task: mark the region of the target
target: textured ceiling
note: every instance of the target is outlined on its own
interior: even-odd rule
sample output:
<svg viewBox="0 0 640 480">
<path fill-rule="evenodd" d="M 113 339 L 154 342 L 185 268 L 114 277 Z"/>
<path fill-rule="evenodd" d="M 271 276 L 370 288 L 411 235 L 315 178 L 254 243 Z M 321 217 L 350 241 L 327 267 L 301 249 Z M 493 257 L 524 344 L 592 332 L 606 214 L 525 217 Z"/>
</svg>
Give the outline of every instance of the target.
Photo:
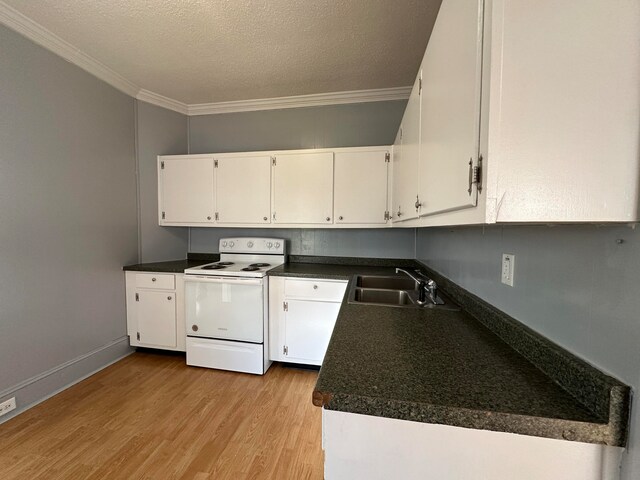
<svg viewBox="0 0 640 480">
<path fill-rule="evenodd" d="M 404 86 L 412 84 L 434 22 L 441 0 L 90 0 L 3 0 L 9 5 L 142 88 L 188 104 L 216 102 Z"/>
</svg>

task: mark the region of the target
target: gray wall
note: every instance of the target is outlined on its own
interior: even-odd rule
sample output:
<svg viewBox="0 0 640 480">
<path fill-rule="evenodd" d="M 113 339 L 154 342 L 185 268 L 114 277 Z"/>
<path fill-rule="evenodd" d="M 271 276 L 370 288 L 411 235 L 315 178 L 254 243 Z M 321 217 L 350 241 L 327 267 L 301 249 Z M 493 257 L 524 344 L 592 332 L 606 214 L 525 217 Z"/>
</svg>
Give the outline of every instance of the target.
<svg viewBox="0 0 640 480">
<path fill-rule="evenodd" d="M 241 151 L 345 147 L 375 145 L 388 145 L 393 144 L 407 101 L 388 101 L 355 104 L 198 116 L 189 117 L 190 153 L 207 153 Z M 385 229 L 354 230 L 344 229 L 223 229 L 191 228 L 191 239 L 189 250 L 193 252 L 218 252 L 218 238 L 229 236 L 270 236 L 288 239 L 289 254 L 402 258 L 414 258 L 414 229 L 395 230 Z"/>
<path fill-rule="evenodd" d="M 223 228 L 192 228 L 190 252 L 203 253 L 218 253 L 218 240 L 225 237 L 238 236 L 253 236 L 283 238 L 287 240 L 288 254 L 299 255 L 348 256 L 386 258 L 414 258 L 414 229 L 357 229 L 353 230 L 341 229 L 245 229 Z"/>
<path fill-rule="evenodd" d="M 141 262 L 151 262 L 185 258 L 188 246 L 188 229 L 184 227 L 159 227 L 158 222 L 158 204 L 157 155 L 182 154 L 188 152 L 188 121 L 187 116 L 137 100 L 137 156 L 139 191 L 139 245 Z"/>
<path fill-rule="evenodd" d="M 0 401 L 15 394 L 20 409 L 127 353 L 125 301 L 122 265 L 137 260 L 134 100 L 10 30 L 0 25 L 0 257 Z"/>
<path fill-rule="evenodd" d="M 234 113 L 190 117 L 189 133 L 190 137 L 190 153 L 215 153 L 245 151 L 289 149 L 327 148 L 375 145 L 388 145 L 393 144 L 407 101 L 386 101 L 366 103 Z"/>
<path fill-rule="evenodd" d="M 557 343 L 637 389 L 640 385 L 640 230 L 622 226 L 554 226 L 465 227 L 450 229 L 418 229 L 415 257 Z M 624 479 L 640 479 L 640 420 L 636 400 L 632 414 L 630 445 L 624 461 Z M 515 253 L 514 288 L 503 285 L 500 280 L 501 253 Z"/>
</svg>

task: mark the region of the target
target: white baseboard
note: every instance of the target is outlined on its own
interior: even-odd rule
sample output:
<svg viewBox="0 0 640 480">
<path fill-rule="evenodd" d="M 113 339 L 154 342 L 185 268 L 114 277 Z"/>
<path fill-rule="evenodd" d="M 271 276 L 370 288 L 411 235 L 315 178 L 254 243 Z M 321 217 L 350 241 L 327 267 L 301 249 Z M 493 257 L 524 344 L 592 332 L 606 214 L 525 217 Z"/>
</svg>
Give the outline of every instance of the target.
<svg viewBox="0 0 640 480">
<path fill-rule="evenodd" d="M 62 391 L 120 360 L 135 351 L 129 344 L 129 336 L 124 336 L 94 350 L 28 379 L 0 392 L 0 402 L 12 397 L 16 397 L 17 409 L 0 418 L 1 424 Z"/>
</svg>

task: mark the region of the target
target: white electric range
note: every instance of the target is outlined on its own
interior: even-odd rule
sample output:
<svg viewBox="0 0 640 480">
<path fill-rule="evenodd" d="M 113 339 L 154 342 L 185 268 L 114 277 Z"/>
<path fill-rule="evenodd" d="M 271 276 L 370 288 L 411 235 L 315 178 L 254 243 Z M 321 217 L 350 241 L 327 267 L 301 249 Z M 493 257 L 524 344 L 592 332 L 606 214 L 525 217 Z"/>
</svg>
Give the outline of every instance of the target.
<svg viewBox="0 0 640 480">
<path fill-rule="evenodd" d="M 220 261 L 185 270 L 185 313 L 187 337 L 186 341 L 187 365 L 259 374 L 264 374 L 270 366 L 268 343 L 268 290 L 267 271 L 285 263 L 285 239 L 243 237 L 219 239 Z"/>
</svg>

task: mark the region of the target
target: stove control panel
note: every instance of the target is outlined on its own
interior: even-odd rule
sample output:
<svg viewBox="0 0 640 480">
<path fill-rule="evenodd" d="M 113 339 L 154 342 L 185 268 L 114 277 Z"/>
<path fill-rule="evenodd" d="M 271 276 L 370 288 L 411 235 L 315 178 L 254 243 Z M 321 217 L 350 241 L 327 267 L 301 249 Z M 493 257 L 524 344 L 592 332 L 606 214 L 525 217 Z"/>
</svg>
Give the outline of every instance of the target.
<svg viewBox="0 0 640 480">
<path fill-rule="evenodd" d="M 284 255 L 286 242 L 285 239 L 275 238 L 245 237 L 236 237 L 232 238 L 224 238 L 219 240 L 219 253 L 235 253 L 258 254 L 265 254 Z"/>
</svg>

